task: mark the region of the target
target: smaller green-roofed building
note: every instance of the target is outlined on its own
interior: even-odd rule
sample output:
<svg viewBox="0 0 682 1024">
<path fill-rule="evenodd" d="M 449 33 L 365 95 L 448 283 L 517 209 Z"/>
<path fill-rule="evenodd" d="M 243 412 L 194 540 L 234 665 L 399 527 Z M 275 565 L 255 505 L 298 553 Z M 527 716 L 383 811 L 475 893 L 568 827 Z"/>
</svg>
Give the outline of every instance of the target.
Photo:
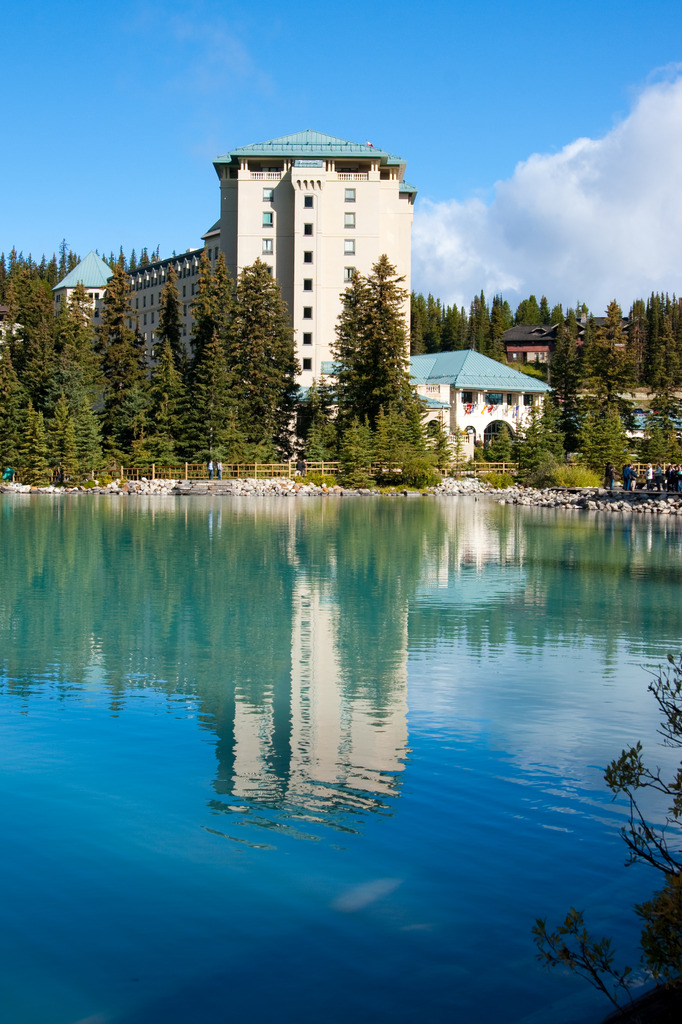
<svg viewBox="0 0 682 1024">
<path fill-rule="evenodd" d="M 551 390 L 546 383 L 472 350 L 471 349 L 411 356 L 411 375 L 417 391 L 427 402 L 427 420 L 438 419 L 452 433 L 465 433 L 471 449 L 475 443 L 486 443 L 498 433 L 502 424 L 506 425 L 513 437 L 527 422 L 533 408 L 541 409 L 546 395 Z M 449 411 L 446 418 L 443 411 L 433 407 L 434 401 L 446 404 Z"/>
<path fill-rule="evenodd" d="M 66 303 L 77 284 L 82 284 L 90 297 L 93 305 L 93 321 L 97 322 L 101 312 L 101 305 L 108 282 L 112 276 L 112 272 L 108 264 L 94 251 L 90 251 L 84 259 L 57 284 L 53 289 L 55 305 L 55 312 L 59 311 L 62 303 Z"/>
</svg>

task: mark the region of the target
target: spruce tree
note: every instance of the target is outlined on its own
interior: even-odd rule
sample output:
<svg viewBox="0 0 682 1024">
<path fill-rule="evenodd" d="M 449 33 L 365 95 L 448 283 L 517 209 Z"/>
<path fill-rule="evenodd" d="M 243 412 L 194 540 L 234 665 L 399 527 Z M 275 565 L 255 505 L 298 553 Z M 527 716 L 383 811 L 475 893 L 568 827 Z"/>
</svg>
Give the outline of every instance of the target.
<svg viewBox="0 0 682 1024">
<path fill-rule="evenodd" d="M 295 355 L 293 334 L 286 305 L 281 296 L 280 289 L 263 260 L 257 260 L 253 265 L 243 269 L 238 280 L 233 324 L 227 353 L 239 427 L 250 443 L 268 448 L 276 447 L 287 458 L 292 452 L 292 423 L 298 387 L 296 377 L 300 367 Z"/>
<path fill-rule="evenodd" d="M 358 274 L 342 296 L 342 310 L 336 330 L 337 337 L 332 350 L 338 365 L 337 373 L 339 416 L 341 428 L 357 417 L 361 422 L 366 417 L 371 429 L 375 424 L 381 408 L 405 416 L 413 405 L 421 411 L 421 404 L 414 394 L 410 379 L 407 341 L 404 314 L 405 292 L 401 286 L 403 279 L 398 277 L 387 257 L 382 255 L 367 278 Z"/>
<path fill-rule="evenodd" d="M 55 407 L 54 415 L 49 425 L 48 436 L 48 457 L 50 465 L 57 470 L 62 481 L 73 478 L 77 471 L 77 455 L 76 428 L 65 397 L 61 395 Z"/>
<path fill-rule="evenodd" d="M 175 357 L 170 340 L 165 340 L 162 345 L 157 365 L 152 375 L 150 391 L 150 407 L 148 413 L 148 448 L 153 456 L 152 461 L 161 461 L 171 463 L 178 459 L 178 448 L 185 434 L 186 394 L 181 375 L 177 367 Z"/>
<path fill-rule="evenodd" d="M 555 347 L 550 364 L 551 386 L 560 411 L 559 425 L 564 434 L 567 452 L 576 450 L 581 413 L 580 408 L 580 392 L 581 370 L 577 342 L 578 330 L 574 312 L 570 310 L 568 323 L 560 322 L 557 328 Z"/>
<path fill-rule="evenodd" d="M 191 409 L 188 425 L 188 446 L 192 460 L 203 461 L 219 457 L 227 461 L 233 461 L 230 453 L 226 449 L 229 440 L 234 444 L 235 438 L 233 397 L 224 346 L 215 333 L 210 342 L 204 345 L 200 360 L 196 367 L 192 383 Z"/>
<path fill-rule="evenodd" d="M 29 402 L 18 455 L 18 465 L 20 477 L 23 483 L 27 483 L 33 486 L 41 486 L 49 483 L 51 475 L 48 459 L 48 448 L 43 416 L 42 412 L 35 410 L 31 402 Z"/>
<path fill-rule="evenodd" d="M 632 402 L 625 398 L 625 393 L 631 390 L 635 384 L 633 364 L 627 349 L 625 333 L 622 324 L 622 312 L 615 299 L 609 305 L 604 323 L 598 327 L 585 345 L 584 358 L 584 383 L 587 393 L 585 398 L 588 409 L 604 416 L 614 411 L 628 422 L 632 412 Z"/>
<path fill-rule="evenodd" d="M 101 322 L 97 329 L 97 347 L 100 354 L 102 374 L 105 380 L 105 397 L 103 419 L 104 431 L 109 443 L 119 446 L 127 444 L 135 434 L 135 426 L 131 421 L 131 411 L 128 396 L 133 387 L 142 390 L 146 382 L 144 341 L 132 324 L 133 313 L 130 304 L 130 289 L 122 255 L 116 264 L 104 296 Z"/>
<path fill-rule="evenodd" d="M 159 314 L 159 324 L 156 334 L 161 344 L 168 343 L 174 358 L 176 368 L 180 370 L 186 365 L 186 354 L 182 339 L 183 323 L 181 305 L 177 283 L 177 274 L 174 266 L 171 262 L 168 269 L 167 279 L 161 294 Z"/>
<path fill-rule="evenodd" d="M 628 438 L 621 419 L 615 407 L 602 415 L 594 410 L 588 411 L 583 420 L 579 434 L 579 451 L 583 462 L 589 467 L 598 472 L 603 473 L 606 465 L 611 461 L 618 469 L 624 464 L 628 456 Z"/>
<path fill-rule="evenodd" d="M 234 287 L 227 271 L 223 253 L 219 256 L 213 269 L 205 251 L 200 259 L 198 289 L 192 305 L 193 323 L 191 335 L 192 365 L 193 372 L 201 361 L 204 348 L 217 337 L 225 348 L 229 342 L 234 310 Z"/>
<path fill-rule="evenodd" d="M 354 418 L 343 433 L 340 451 L 340 458 L 344 483 L 351 487 L 369 487 L 372 481 L 370 475 L 371 465 L 374 455 L 374 443 L 373 434 L 368 422 L 361 423 L 358 419 Z"/>
<path fill-rule="evenodd" d="M 13 367 L 9 345 L 0 345 L 0 469 L 7 466 L 16 467 L 19 461 L 19 452 L 22 434 L 21 426 L 27 403 L 27 398 Z"/>
</svg>

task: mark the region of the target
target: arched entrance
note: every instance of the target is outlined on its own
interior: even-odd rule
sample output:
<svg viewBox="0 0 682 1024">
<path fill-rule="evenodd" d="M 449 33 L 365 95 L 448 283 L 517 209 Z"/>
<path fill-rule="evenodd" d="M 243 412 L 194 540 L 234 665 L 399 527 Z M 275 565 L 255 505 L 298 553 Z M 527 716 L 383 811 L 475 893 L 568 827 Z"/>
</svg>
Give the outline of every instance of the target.
<svg viewBox="0 0 682 1024">
<path fill-rule="evenodd" d="M 493 420 L 484 428 L 484 444 L 486 446 L 494 440 L 498 435 L 503 426 L 506 427 L 512 440 L 514 439 L 515 434 L 513 429 L 505 420 Z"/>
</svg>

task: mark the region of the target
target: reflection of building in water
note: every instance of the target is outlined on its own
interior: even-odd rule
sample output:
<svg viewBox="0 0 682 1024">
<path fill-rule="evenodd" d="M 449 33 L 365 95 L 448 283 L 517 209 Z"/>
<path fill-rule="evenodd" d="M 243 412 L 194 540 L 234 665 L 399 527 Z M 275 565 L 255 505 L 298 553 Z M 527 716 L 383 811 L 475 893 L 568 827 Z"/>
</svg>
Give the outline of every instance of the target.
<svg viewBox="0 0 682 1024">
<path fill-rule="evenodd" d="M 500 521 L 500 508 L 486 499 L 474 502 L 469 496 L 462 499 L 445 498 L 439 505 L 445 527 L 440 544 L 425 551 L 423 572 L 420 581 L 422 585 L 447 588 L 451 583 L 451 574 L 458 574 L 471 568 L 479 571 L 489 565 L 523 565 L 526 553 L 526 536 L 517 518 L 512 522 L 507 530 Z"/>
<path fill-rule="evenodd" d="M 402 652 L 385 652 L 394 668 L 390 680 L 383 681 L 380 706 L 376 699 L 376 691 L 357 687 L 352 694 L 345 690 L 340 662 L 338 608 L 336 602 L 325 597 L 301 573 L 294 587 L 292 615 L 291 678 L 287 691 L 288 732 L 285 764 L 276 751 L 277 718 L 286 711 L 275 706 L 275 690 L 256 705 L 250 702 L 248 693 L 236 690 L 232 797 L 250 801 L 288 803 L 293 813 L 306 817 L 334 810 L 369 809 L 382 806 L 382 798 L 396 794 L 396 773 L 402 772 L 407 744 L 407 684 L 406 661 L 407 623 L 404 615 Z"/>
</svg>

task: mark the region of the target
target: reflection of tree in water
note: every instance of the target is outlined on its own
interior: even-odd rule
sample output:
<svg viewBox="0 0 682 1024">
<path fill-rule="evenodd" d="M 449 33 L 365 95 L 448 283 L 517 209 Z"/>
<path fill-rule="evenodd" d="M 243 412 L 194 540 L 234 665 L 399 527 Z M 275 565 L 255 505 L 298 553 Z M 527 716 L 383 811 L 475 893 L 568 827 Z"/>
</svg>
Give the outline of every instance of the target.
<svg viewBox="0 0 682 1024">
<path fill-rule="evenodd" d="M 0 633 L 5 686 L 29 695 L 48 678 L 60 693 L 104 685 L 110 690 L 112 712 L 120 713 L 130 688 L 145 686 L 201 698 L 200 722 L 217 735 L 216 809 L 227 805 L 235 792 L 271 809 L 294 804 L 300 816 L 385 806 L 385 797 L 397 792 L 393 769 L 407 741 L 404 735 L 382 771 L 371 766 L 360 773 L 344 762 L 347 749 L 328 750 L 318 742 L 317 764 L 310 764 L 305 744 L 317 727 L 314 719 L 300 727 L 301 712 L 291 691 L 298 669 L 292 666 L 292 650 L 304 595 L 319 620 L 324 602 L 332 608 L 332 623 L 339 617 L 335 583 L 329 584 L 329 565 L 337 564 L 342 546 L 335 540 L 341 503 L 316 503 L 301 511 L 284 502 L 189 503 L 68 499 L 64 504 L 39 501 L 5 503 L 5 586 L 0 601 Z M 404 617 L 405 602 L 399 586 L 395 591 L 401 614 L 393 616 L 389 600 L 380 602 L 389 624 L 381 631 L 384 654 L 393 667 L 382 678 L 378 652 L 371 652 L 373 670 L 365 682 L 335 671 L 335 629 L 322 634 L 321 642 L 329 645 L 330 673 L 316 690 L 317 710 L 324 717 L 327 690 L 334 691 L 347 736 L 368 724 L 378 735 L 391 714 L 395 665 L 402 664 L 404 705 L 405 629 L 392 625 Z M 376 564 L 386 559 L 379 543 Z M 347 594 L 343 604 L 353 607 L 353 594 Z M 355 584 L 362 587 L 366 578 L 362 573 Z"/>
<path fill-rule="evenodd" d="M 407 648 L 435 649 L 440 640 L 478 654 L 512 645 L 537 651 L 549 643 L 596 644 L 615 661 L 624 635 L 647 633 L 664 644 L 671 633 L 679 635 L 676 597 L 680 565 L 678 525 L 589 518 L 457 500 L 404 499 L 300 501 L 232 500 L 2 499 L 2 587 L 0 591 L 0 688 L 23 694 L 27 702 L 46 684 L 65 700 L 73 690 L 109 689 L 112 713 L 122 713 L 130 689 L 150 686 L 167 693 L 175 711 L 178 697 L 199 698 L 201 725 L 216 737 L 215 811 L 248 814 L 267 822 L 327 820 L 341 827 L 356 827 L 358 812 L 387 808 L 398 790 L 406 745 Z"/>
<path fill-rule="evenodd" d="M 676 596 L 680 575 L 680 525 L 617 516 L 596 518 L 570 513 L 493 506 L 477 514 L 489 532 L 485 557 L 470 565 L 462 555 L 462 546 L 451 545 L 448 570 L 449 588 L 440 595 L 435 591 L 412 607 L 409 624 L 410 644 L 427 644 L 437 638 L 461 644 L 464 650 L 476 653 L 503 649 L 508 643 L 534 652 L 558 643 L 568 646 L 595 645 L 603 651 L 607 662 L 615 663 L 623 654 L 623 637 L 646 635 L 664 645 L 680 635 L 679 615 L 671 621 L 671 610 L 678 607 Z"/>
</svg>

